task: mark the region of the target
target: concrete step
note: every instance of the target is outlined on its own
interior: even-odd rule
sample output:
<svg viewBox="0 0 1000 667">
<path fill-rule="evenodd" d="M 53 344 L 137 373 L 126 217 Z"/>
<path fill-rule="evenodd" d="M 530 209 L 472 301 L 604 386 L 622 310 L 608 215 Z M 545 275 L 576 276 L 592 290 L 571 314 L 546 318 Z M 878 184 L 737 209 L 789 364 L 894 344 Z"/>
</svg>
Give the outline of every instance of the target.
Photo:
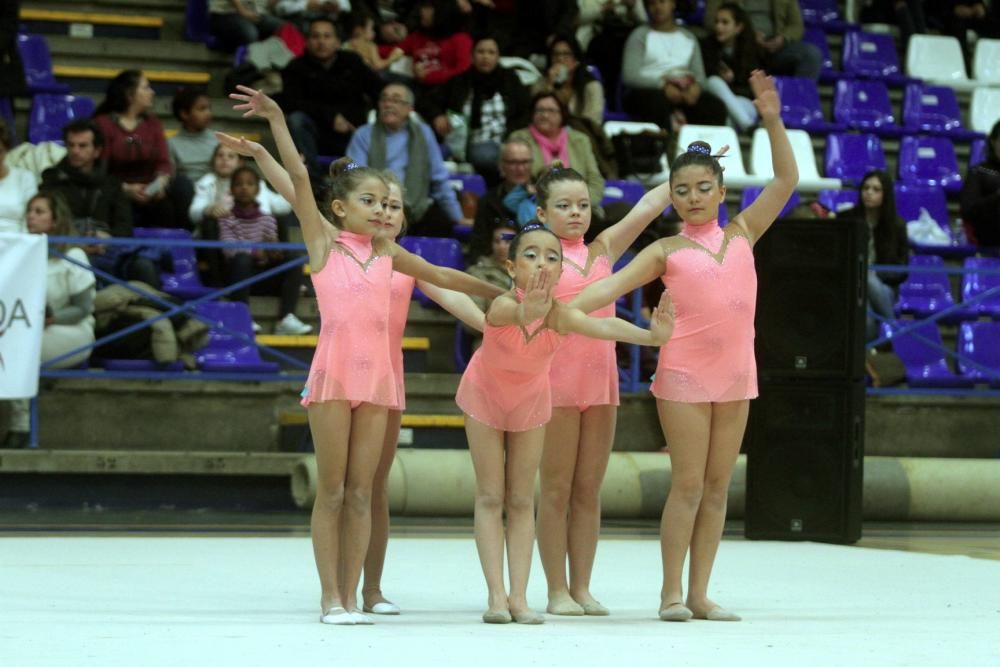
<svg viewBox="0 0 1000 667">
<path fill-rule="evenodd" d="M 111 14 L 131 16 L 151 16 L 160 18 L 163 22 L 160 32 L 161 38 L 183 40 L 184 15 L 186 0 L 82 0 L 78 2 L 71 0 L 33 0 L 30 4 L 31 8 L 53 11 L 64 11 Z M 26 6 L 30 3 L 22 3 Z"/>
<path fill-rule="evenodd" d="M 110 38 L 118 37 L 155 40 L 160 39 L 164 21 L 162 17 L 119 14 L 99 12 L 64 11 L 32 7 L 22 7 L 19 16 L 21 25 L 27 32 L 46 35 L 68 35 L 77 39 Z"/>
</svg>

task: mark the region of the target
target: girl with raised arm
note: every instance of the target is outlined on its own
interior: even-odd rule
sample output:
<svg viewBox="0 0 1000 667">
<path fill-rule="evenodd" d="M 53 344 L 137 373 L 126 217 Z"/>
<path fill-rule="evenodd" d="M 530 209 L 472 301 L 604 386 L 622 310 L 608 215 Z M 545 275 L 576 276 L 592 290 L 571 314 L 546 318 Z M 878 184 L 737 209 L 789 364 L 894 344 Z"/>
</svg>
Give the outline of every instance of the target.
<svg viewBox="0 0 1000 667">
<path fill-rule="evenodd" d="M 534 538 L 534 482 L 543 448 L 545 426 L 553 414 L 549 370 L 564 334 L 569 333 L 646 345 L 663 345 L 671 334 L 673 313 L 667 296 L 654 312 L 648 332 L 615 317 L 593 318 L 554 299 L 551 291 L 558 282 L 563 262 L 560 240 L 548 229 L 538 223 L 526 225 L 511 242 L 507 265 L 516 288 L 493 301 L 487 314 L 482 346 L 475 352 L 461 380 L 455 400 L 466 416 L 466 430 L 477 482 L 474 518 L 476 543 L 488 589 L 488 609 L 483 616 L 483 622 L 541 624 L 544 617 L 528 608 L 526 595 Z M 507 515 L 506 548 L 510 579 L 510 595 L 504 586 L 504 511 Z"/>
<path fill-rule="evenodd" d="M 725 196 L 721 167 L 706 143 L 696 142 L 674 160 L 670 174 L 671 199 L 685 226 L 680 235 L 660 240 L 645 249 L 621 271 L 584 289 L 571 304 L 586 311 L 614 302 L 619 296 L 660 277 L 676 305 L 677 321 L 673 338 L 661 350 L 652 388 L 671 459 L 671 486 L 660 524 L 663 577 L 659 615 L 664 621 L 685 621 L 691 618 L 726 621 L 740 619 L 708 598 L 708 583 L 724 524 L 729 483 L 747 423 L 749 400 L 757 396 L 756 368 L 753 351 L 756 280 L 752 247 L 776 219 L 798 182 L 798 174 L 788 137 L 780 117 L 780 102 L 772 80 L 757 70 L 750 78 L 755 104 L 770 140 L 775 175 L 754 203 L 734 217 L 725 229 L 718 227 L 717 211 Z M 689 550 L 690 560 L 687 597 L 683 595 L 682 570 Z"/>
<path fill-rule="evenodd" d="M 343 158 L 333 165 L 330 199 L 326 207 L 335 223 L 328 222 L 316 204 L 305 165 L 294 146 L 279 105 L 259 91 L 241 85 L 230 97 L 239 102 L 234 108 L 269 121 L 288 178 L 284 181 L 262 149 L 244 141 L 219 137 L 262 159 L 261 169 L 283 196 L 291 186 L 290 199 L 300 223 L 309 256 L 322 325 L 302 401 L 308 410 L 318 469 L 317 493 L 311 523 L 314 553 L 321 584 L 321 622 L 339 625 L 369 624 L 373 621 L 357 607 L 357 589 L 370 538 L 372 485 L 381 455 L 389 410 L 400 404 L 389 349 L 389 302 L 393 269 L 440 286 L 487 296 L 496 296 L 503 291 L 458 271 L 434 266 L 387 240 L 373 238 L 383 227 L 389 190 L 381 173 Z"/>
</svg>

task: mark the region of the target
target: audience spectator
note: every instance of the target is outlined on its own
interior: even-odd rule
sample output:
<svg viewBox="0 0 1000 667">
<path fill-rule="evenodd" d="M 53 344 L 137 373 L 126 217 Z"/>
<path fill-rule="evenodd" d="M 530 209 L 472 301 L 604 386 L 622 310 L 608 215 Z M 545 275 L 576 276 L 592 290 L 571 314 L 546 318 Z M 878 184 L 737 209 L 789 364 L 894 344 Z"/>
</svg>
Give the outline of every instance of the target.
<svg viewBox="0 0 1000 667">
<path fill-rule="evenodd" d="M 516 189 L 524 189 L 533 194 L 534 189 L 531 183 L 532 145 L 522 139 L 507 139 L 502 146 L 498 166 L 501 179 L 498 184 L 490 188 L 484 196 L 480 198 L 469 244 L 469 258 L 474 261 L 491 252 L 491 245 L 494 231 L 498 226 L 513 227 L 511 222 L 516 216 L 517 211 L 506 206 L 504 202 L 509 193 Z"/>
<path fill-rule="evenodd" d="M 590 139 L 585 134 L 567 126 L 569 114 L 563 102 L 552 93 L 540 93 L 534 97 L 532 121 L 528 128 L 515 131 L 509 138 L 521 140 L 531 146 L 532 158 L 532 173 L 540 173 L 547 164 L 557 161 L 564 167 L 573 168 L 585 178 L 592 205 L 594 218 L 603 218 L 603 211 L 599 206 L 604 194 L 604 180 L 599 169 Z"/>
<path fill-rule="evenodd" d="M 819 49 L 813 45 L 801 41 L 804 33 L 804 24 L 797 0 L 741 0 L 740 4 L 744 7 L 756 32 L 758 43 L 763 51 L 765 68 L 770 75 L 789 75 L 817 80 L 822 67 L 822 55 Z M 723 0 L 708 0 L 705 12 L 705 28 L 713 29 L 716 11 Z"/>
<path fill-rule="evenodd" d="M 869 264 L 904 265 L 908 262 L 909 249 L 905 222 L 898 215 L 895 204 L 893 179 L 885 171 L 870 171 L 863 177 L 859 190 L 859 200 L 856 206 L 837 215 L 846 219 L 862 219 L 866 221 L 869 231 L 868 258 Z M 894 318 L 895 287 L 904 280 L 905 274 L 901 272 L 882 272 L 868 271 L 868 291 L 869 310 L 886 319 Z M 879 338 L 879 320 L 869 313 L 866 328 L 868 341 Z"/>
<path fill-rule="evenodd" d="M 348 17 L 347 30 L 349 38 L 343 45 L 343 49 L 357 53 L 369 68 L 376 72 L 381 72 L 387 69 L 396 61 L 405 55 L 402 49 L 397 46 L 390 46 L 386 56 L 382 58 L 375 40 L 375 21 L 371 14 L 363 7 L 352 12 Z"/>
<path fill-rule="evenodd" d="M 628 37 L 635 28 L 648 22 L 648 17 L 642 0 L 580 0 L 579 4 L 581 15 L 576 34 L 577 40 L 585 51 L 587 62 L 593 63 L 600 72 L 606 99 L 618 104 L 624 47 Z"/>
<path fill-rule="evenodd" d="M 209 31 L 217 40 L 222 49 L 230 52 L 241 46 L 270 37 L 284 22 L 269 13 L 270 6 L 274 4 L 274 0 L 208 0 L 209 10 Z"/>
<path fill-rule="evenodd" d="M 94 302 L 96 283 L 94 273 L 62 257 L 49 256 L 47 264 L 45 321 L 42 336 L 41 362 L 46 363 L 74 350 L 94 342 Z M 29 233 L 56 236 L 76 236 L 69 209 L 59 195 L 42 192 L 29 199 L 24 213 Z M 3 447 L 11 449 L 26 447 L 29 443 L 29 399 L 18 399 L 10 402 L 12 418 Z M 86 253 L 81 249 L 60 244 L 55 248 L 79 264 L 89 266 Z M 53 368 L 69 368 L 87 360 L 92 352 L 89 348 L 53 364 Z"/>
<path fill-rule="evenodd" d="M 961 44 L 966 60 L 967 66 L 971 64 L 971 51 L 968 39 L 968 32 L 972 31 L 981 38 L 1000 38 L 1000 13 L 996 2 L 988 3 L 981 0 L 942 0 L 931 5 L 929 21 L 933 23 L 945 34 L 957 38 Z"/>
<path fill-rule="evenodd" d="M 512 281 L 507 264 L 510 242 L 516 232 L 515 227 L 507 222 L 502 222 L 494 227 L 491 237 L 490 253 L 479 256 L 475 263 L 467 268 L 468 273 L 484 281 L 506 290 L 511 288 Z M 476 304 L 483 312 L 487 312 L 493 300 L 477 296 L 470 296 Z M 481 333 L 466 326 L 466 331 L 477 339 L 481 339 Z"/>
<path fill-rule="evenodd" d="M 960 204 L 961 217 L 967 228 L 971 228 L 976 242 L 981 246 L 1000 246 L 1000 121 L 997 121 L 991 129 L 988 139 L 985 160 L 969 170 L 961 191 Z"/>
<path fill-rule="evenodd" d="M 499 49 L 496 41 L 490 36 L 476 41 L 473 50 L 473 67 L 452 79 L 438 90 L 421 110 L 423 116 L 430 119 L 437 135 L 447 142 L 456 158 L 465 160 L 492 185 L 498 181 L 497 165 L 502 139 L 514 128 L 523 127 L 528 121 L 530 102 L 529 92 L 514 72 L 499 66 Z M 449 114 L 460 116 L 463 127 L 453 127 Z"/>
<path fill-rule="evenodd" d="M 219 219 L 219 239 L 225 241 L 263 243 L 274 243 L 279 241 L 278 224 L 273 216 L 263 213 L 257 200 L 260 190 L 260 177 L 254 169 L 244 165 L 233 171 L 230 188 L 233 200 L 231 213 Z M 303 283 L 301 269 L 297 266 L 272 277 L 240 289 L 232 293 L 233 298 L 248 304 L 251 289 L 269 292 L 276 287 L 280 296 L 280 319 L 275 328 L 275 334 L 294 335 L 304 335 L 312 330 L 312 326 L 302 322 L 295 314 L 301 287 Z M 281 250 L 265 250 L 246 248 L 223 248 L 223 254 L 228 268 L 230 284 L 234 284 L 281 263 L 287 259 Z M 255 332 L 261 328 L 254 322 Z"/>
<path fill-rule="evenodd" d="M 76 119 L 63 128 L 63 138 L 67 151 L 66 156 L 58 164 L 42 172 L 42 191 L 56 193 L 65 201 L 71 213 L 76 231 L 82 235 L 91 235 L 101 238 L 127 238 L 133 235 L 132 209 L 119 180 L 108 174 L 101 158 L 104 146 L 103 134 L 91 119 Z M 84 248 L 93 266 L 121 279 L 142 281 L 157 289 L 160 285 L 160 267 L 148 256 L 141 254 L 138 246 L 106 245 L 92 245 Z"/>
<path fill-rule="evenodd" d="M 535 92 L 552 92 L 562 100 L 572 115 L 588 119 L 598 127 L 602 125 L 605 106 L 604 90 L 600 81 L 595 78 L 583 63 L 583 53 L 575 38 L 560 36 L 554 39 L 549 50 L 545 76 L 539 80 Z"/>
<path fill-rule="evenodd" d="M 707 75 L 706 89 L 720 99 L 726 106 L 731 123 L 743 132 L 756 124 L 758 116 L 749 84 L 750 74 L 761 67 L 760 54 L 753 26 L 745 10 L 736 2 L 726 2 L 719 7 L 716 13 L 714 31 L 704 38 L 701 43 L 704 67 Z"/>
<path fill-rule="evenodd" d="M 295 27 L 305 33 L 311 20 L 322 17 L 337 20 L 351 11 L 352 3 L 348 0 L 277 0 L 274 4 L 273 10 L 276 15 L 296 26 Z"/>
<path fill-rule="evenodd" d="M 395 45 L 413 59 L 413 78 L 424 89 L 440 85 L 471 68 L 472 37 L 461 28 L 461 16 L 454 0 L 419 0 L 414 13 L 414 25 L 406 38 Z"/>
<path fill-rule="evenodd" d="M 515 19 L 512 36 L 512 46 L 508 49 L 502 44 L 503 51 L 519 57 L 529 58 L 533 55 L 542 55 L 546 53 L 557 35 L 572 35 L 579 15 L 577 0 L 532 0 L 515 2 Z"/>
<path fill-rule="evenodd" d="M 172 161 L 178 174 L 183 174 L 193 183 L 211 170 L 211 160 L 218 142 L 213 131 L 209 129 L 213 119 L 210 99 L 206 91 L 200 88 L 184 87 L 177 91 L 172 102 L 172 114 L 182 125 L 177 134 L 167 139 Z"/>
<path fill-rule="evenodd" d="M 11 140 L 9 131 L 5 122 L 0 118 L 0 232 L 26 232 L 26 225 L 24 216 L 27 202 L 37 191 L 37 186 L 35 178 L 29 171 L 16 167 L 8 166 L 5 161 L 6 155 L 11 147 Z"/>
<path fill-rule="evenodd" d="M 289 128 L 298 149 L 303 154 L 316 190 L 320 190 L 324 177 L 315 160 L 318 154 L 343 155 L 354 129 L 364 123 L 383 85 L 381 80 L 357 54 L 341 50 L 334 23 L 327 18 L 317 18 L 309 24 L 305 53 L 292 61 L 282 73 L 283 85 L 282 105 L 288 117 Z"/>
<path fill-rule="evenodd" d="M 346 154 L 358 164 L 379 169 L 389 168 L 404 182 L 406 218 L 410 225 L 411 233 L 421 236 L 451 236 L 454 223 L 471 226 L 472 221 L 464 217 L 454 190 L 449 183 L 441 152 L 430 127 L 412 115 L 414 100 L 413 93 L 405 84 L 389 83 L 382 91 L 378 104 L 378 116 L 375 122 L 360 126 L 352 137 Z"/>
<path fill-rule="evenodd" d="M 637 27 L 629 36 L 624 51 L 622 78 L 626 88 L 624 100 L 625 111 L 639 120 L 654 122 L 666 130 L 674 130 L 686 122 L 711 125 L 725 125 L 727 115 L 726 108 L 719 99 L 702 89 L 705 82 L 705 73 L 698 42 L 691 33 L 677 25 L 675 21 L 673 0 L 646 0 L 646 9 L 650 19 L 649 25 Z"/>
<path fill-rule="evenodd" d="M 922 34 L 927 32 L 927 26 L 924 8 L 924 0 L 862 0 L 858 18 L 861 23 L 881 23 L 894 24 L 899 27 L 903 51 L 907 48 L 910 37 L 914 34 Z"/>
<path fill-rule="evenodd" d="M 125 70 L 118 74 L 108 85 L 105 98 L 95 112 L 94 120 L 103 135 L 105 144 L 103 156 L 108 172 L 122 181 L 125 193 L 132 203 L 134 219 L 147 227 L 188 227 L 186 212 L 192 193 L 192 185 L 185 176 L 175 177 L 163 128 L 156 115 L 151 113 L 155 94 L 146 77 L 138 70 Z"/>
</svg>

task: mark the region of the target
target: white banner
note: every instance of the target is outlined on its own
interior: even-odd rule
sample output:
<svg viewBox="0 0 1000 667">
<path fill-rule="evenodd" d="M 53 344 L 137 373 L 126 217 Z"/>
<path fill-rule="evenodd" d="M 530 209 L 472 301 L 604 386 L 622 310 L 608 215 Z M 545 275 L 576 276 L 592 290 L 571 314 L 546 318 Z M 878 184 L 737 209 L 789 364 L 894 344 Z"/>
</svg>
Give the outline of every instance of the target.
<svg viewBox="0 0 1000 667">
<path fill-rule="evenodd" d="M 43 235 L 2 232 L 0 236 L 0 399 L 31 397 L 37 395 L 42 338 L 45 320 L 47 269 L 47 237 Z"/>
</svg>

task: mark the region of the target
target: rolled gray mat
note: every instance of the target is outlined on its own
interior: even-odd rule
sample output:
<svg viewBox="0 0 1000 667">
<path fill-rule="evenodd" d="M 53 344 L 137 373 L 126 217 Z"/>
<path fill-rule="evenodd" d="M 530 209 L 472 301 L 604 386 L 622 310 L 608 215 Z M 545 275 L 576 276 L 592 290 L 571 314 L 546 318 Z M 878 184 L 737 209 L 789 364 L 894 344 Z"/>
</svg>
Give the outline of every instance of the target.
<svg viewBox="0 0 1000 667">
<path fill-rule="evenodd" d="M 870 520 L 917 520 L 1000 521 L 1000 460 L 885 457 L 865 457 L 864 516 Z M 389 479 L 390 508 L 394 514 L 417 516 L 472 516 L 475 497 L 475 477 L 469 453 L 463 450 L 406 449 L 398 452 Z M 670 462 L 667 454 L 642 452 L 617 452 L 612 454 L 601 493 L 603 516 L 607 518 L 656 518 L 660 516 L 670 485 Z M 294 468 L 291 478 L 292 497 L 299 507 L 310 507 L 315 497 L 317 469 L 314 456 L 305 456 Z M 742 454 L 737 460 L 729 490 L 729 518 L 743 517 L 745 501 L 746 457 Z"/>
</svg>

